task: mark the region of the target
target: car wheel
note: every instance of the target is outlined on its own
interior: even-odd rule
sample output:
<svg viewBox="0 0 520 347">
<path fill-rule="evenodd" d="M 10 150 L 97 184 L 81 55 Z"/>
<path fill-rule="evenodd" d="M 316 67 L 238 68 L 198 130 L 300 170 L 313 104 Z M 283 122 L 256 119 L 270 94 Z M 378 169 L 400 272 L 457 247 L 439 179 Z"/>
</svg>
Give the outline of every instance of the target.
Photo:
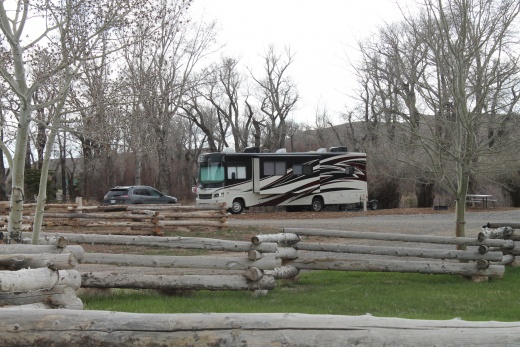
<svg viewBox="0 0 520 347">
<path fill-rule="evenodd" d="M 312 201 L 311 210 L 314 212 L 320 212 L 322 211 L 324 207 L 324 203 L 321 197 L 315 197 Z"/>
<path fill-rule="evenodd" d="M 239 199 L 235 199 L 237 200 L 234 200 L 231 206 L 230 211 L 233 214 L 238 214 L 242 213 L 245 207 L 244 204 L 243 200 Z"/>
<path fill-rule="evenodd" d="M 377 210 L 378 208 L 378 201 L 376 200 L 372 200 L 374 201 L 371 201 L 369 205 L 370 205 L 370 209 L 373 210 Z"/>
</svg>

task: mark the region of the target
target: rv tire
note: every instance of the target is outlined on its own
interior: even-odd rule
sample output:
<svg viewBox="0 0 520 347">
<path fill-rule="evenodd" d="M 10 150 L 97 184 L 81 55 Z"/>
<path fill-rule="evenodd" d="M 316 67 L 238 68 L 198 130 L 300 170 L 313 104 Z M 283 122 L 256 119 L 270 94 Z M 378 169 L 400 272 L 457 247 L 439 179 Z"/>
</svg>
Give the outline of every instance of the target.
<svg viewBox="0 0 520 347">
<path fill-rule="evenodd" d="M 244 201 L 241 199 L 235 199 L 232 204 L 230 209 L 228 210 L 233 214 L 238 214 L 242 213 L 245 207 Z"/>
<path fill-rule="evenodd" d="M 324 208 L 324 203 L 322 198 L 320 197 L 314 197 L 312 201 L 311 210 L 314 212 L 321 212 Z"/>
</svg>

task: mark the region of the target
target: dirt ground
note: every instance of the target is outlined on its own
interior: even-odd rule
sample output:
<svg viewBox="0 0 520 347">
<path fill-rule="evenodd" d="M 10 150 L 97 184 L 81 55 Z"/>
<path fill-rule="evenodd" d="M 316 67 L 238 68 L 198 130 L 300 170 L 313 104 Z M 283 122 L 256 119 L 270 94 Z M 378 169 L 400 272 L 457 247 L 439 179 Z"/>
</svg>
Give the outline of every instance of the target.
<svg viewBox="0 0 520 347">
<path fill-rule="evenodd" d="M 431 208 L 399 208 L 397 209 L 388 209 L 361 211 L 351 211 L 347 212 L 331 211 L 313 212 L 309 211 L 301 212 L 294 212 L 276 211 L 272 212 L 254 211 L 248 211 L 239 215 L 230 215 L 230 219 L 244 220 L 253 219 L 260 219 L 270 220 L 274 219 L 278 220 L 297 219 L 320 219 L 343 218 L 348 218 L 370 216 L 401 215 L 446 214 L 454 214 L 454 208 L 450 208 L 447 210 L 435 210 Z M 516 208 L 503 207 L 505 208 L 496 208 L 485 210 L 477 208 L 468 208 L 467 213 L 487 211 L 496 211 L 494 212 L 516 210 Z"/>
</svg>

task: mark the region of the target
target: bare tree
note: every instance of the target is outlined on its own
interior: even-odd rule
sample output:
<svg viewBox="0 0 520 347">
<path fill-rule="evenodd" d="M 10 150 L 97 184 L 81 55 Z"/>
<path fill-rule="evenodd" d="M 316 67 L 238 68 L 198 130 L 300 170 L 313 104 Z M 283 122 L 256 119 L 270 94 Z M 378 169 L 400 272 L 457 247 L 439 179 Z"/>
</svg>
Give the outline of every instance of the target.
<svg viewBox="0 0 520 347">
<path fill-rule="evenodd" d="M 287 134 L 287 127 L 286 123 L 289 115 L 294 109 L 299 98 L 296 86 L 290 77 L 288 70 L 292 63 L 294 57 L 289 48 L 285 49 L 283 54 L 278 53 L 274 46 L 270 46 L 263 58 L 264 66 L 263 77 L 256 77 L 251 73 L 253 79 L 257 85 L 257 97 L 260 102 L 260 110 L 265 116 L 267 123 L 267 135 L 265 147 L 272 151 L 278 148 L 284 147 Z"/>
<path fill-rule="evenodd" d="M 33 97 L 35 92 L 52 78 L 60 77 L 60 89 L 55 100 L 48 101 L 47 104 L 56 104 L 57 114 L 53 115 L 53 130 L 59 128 L 61 111 L 73 76 L 79 71 L 85 62 L 96 55 L 97 44 L 101 35 L 114 27 L 127 24 L 126 15 L 133 11 L 140 11 L 146 8 L 134 0 L 119 1 L 105 0 L 94 2 L 89 1 L 35 2 L 21 0 L 11 9 L 5 7 L 6 2 L 0 2 L 1 57 L 0 74 L 18 99 L 20 107 L 17 117 L 16 141 L 14 151 L 12 172 L 11 211 L 9 221 L 9 234 L 17 240 L 20 234 L 24 196 L 23 186 L 28 137 L 33 112 L 47 105 L 36 105 Z M 40 74 L 37 79 L 33 79 L 30 72 L 39 61 L 38 57 L 43 53 L 53 58 L 52 63 L 44 74 Z M 33 22 L 44 16 L 45 20 L 43 30 L 27 35 L 26 29 Z M 41 190 L 37 210 L 42 212 L 45 199 L 45 190 Z M 43 162 L 41 181 L 46 179 L 47 173 Z M 48 138 L 46 146 L 52 146 L 52 138 Z"/>
<path fill-rule="evenodd" d="M 384 136 L 395 147 L 401 150 L 401 160 L 419 170 L 421 177 L 432 178 L 452 194 L 456 203 L 456 236 L 465 236 L 465 200 L 470 179 L 476 175 L 484 176 L 497 168 L 496 157 L 508 155 L 518 144 L 518 140 L 511 133 L 518 123 L 519 79 L 518 40 L 513 27 L 518 24 L 520 4 L 513 0 L 460 0 L 440 1 L 426 0 L 419 16 L 410 16 L 399 26 L 389 26 L 380 31 L 375 45 L 362 45 L 365 59 L 364 69 L 370 78 L 367 88 L 374 101 L 373 106 L 378 114 L 392 116 L 395 122 L 385 119 L 385 125 L 391 124 L 395 130 L 394 136 Z"/>
<path fill-rule="evenodd" d="M 207 78 L 207 82 L 203 84 L 204 89 L 199 93 L 216 111 L 219 123 L 224 125 L 230 129 L 235 149 L 237 152 L 248 146 L 248 135 L 252 125 L 253 119 L 253 113 L 250 108 L 246 107 L 248 94 L 243 95 L 247 90 L 244 86 L 244 77 L 238 70 L 238 60 L 227 57 L 222 57 L 221 62 L 213 65 Z M 224 126 L 221 126 L 221 130 L 224 130 Z"/>
</svg>

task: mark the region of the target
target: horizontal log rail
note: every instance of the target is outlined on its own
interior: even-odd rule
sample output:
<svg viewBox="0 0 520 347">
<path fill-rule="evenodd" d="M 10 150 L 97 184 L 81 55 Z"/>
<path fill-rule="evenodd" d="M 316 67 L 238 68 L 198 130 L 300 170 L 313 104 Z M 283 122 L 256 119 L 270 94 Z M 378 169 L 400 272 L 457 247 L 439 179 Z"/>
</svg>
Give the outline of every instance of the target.
<svg viewBox="0 0 520 347">
<path fill-rule="evenodd" d="M 60 285 L 67 285 L 76 290 L 80 288 L 81 281 L 79 272 L 75 270 L 53 270 L 46 268 L 39 268 L 37 269 L 24 269 L 16 271 L 0 271 L 0 292 L 7 293 L 25 292 L 35 290 L 48 290 L 59 284 Z"/>
<path fill-rule="evenodd" d="M 18 254 L 0 255 L 0 269 L 5 270 L 10 270 L 12 271 L 29 268 L 41 268 L 46 267 L 53 270 L 60 270 L 73 269 L 77 264 L 77 260 L 73 253 L 64 253 L 60 254 Z"/>
<path fill-rule="evenodd" d="M 14 244 L 5 244 L 0 247 L 0 254 L 4 255 L 21 253 L 26 254 L 35 254 L 48 253 L 53 254 L 68 253 L 72 253 L 80 263 L 83 258 L 85 253 L 83 247 L 76 245 L 68 245 L 63 248 L 57 247 L 53 245 L 36 245 Z"/>
<path fill-rule="evenodd" d="M 161 275 L 159 276 L 153 275 L 97 272 L 90 272 L 81 274 L 82 280 L 80 285 L 84 288 L 119 288 L 136 289 L 191 290 L 269 290 L 275 288 L 275 281 L 273 277 L 268 276 L 264 276 L 257 281 L 251 281 L 247 279 L 245 275 Z"/>
<path fill-rule="evenodd" d="M 218 251 L 241 252 L 247 252 L 251 250 L 257 250 L 266 253 L 274 253 L 279 249 L 276 243 L 263 243 L 257 246 L 245 241 L 239 241 L 223 240 L 207 238 L 183 237 L 165 237 L 149 236 L 105 235 L 83 234 L 55 233 L 44 233 L 41 237 L 66 237 L 70 242 L 77 243 L 120 245 L 147 246 L 186 249 L 201 249 Z M 32 233 L 22 232 L 22 238 L 31 238 Z"/>
<path fill-rule="evenodd" d="M 435 262 L 425 261 L 421 261 L 378 259 L 356 259 L 334 258 L 301 258 L 291 260 L 287 260 L 283 265 L 292 265 L 300 270 L 326 270 L 349 271 L 363 271 L 415 273 L 430 274 L 442 274 L 459 275 L 468 277 L 479 276 L 483 276 L 491 278 L 502 278 L 506 269 L 501 265 L 491 265 L 486 262 L 483 266 L 476 263 Z"/>
<path fill-rule="evenodd" d="M 465 250 L 454 250 L 436 249 L 424 248 L 402 247 L 376 246 L 353 245 L 343 244 L 309 243 L 300 242 L 293 247 L 298 250 L 313 251 L 320 251 L 338 253 L 365 254 L 374 255 L 383 255 L 399 257 L 412 257 L 438 259 L 476 260 L 480 259 L 499 262 L 503 260 L 503 252 L 487 252 L 482 254 L 477 251 Z"/>
<path fill-rule="evenodd" d="M 159 345 L 184 347 L 197 345 L 220 346 L 228 345 L 261 346 L 342 346 L 359 345 L 361 340 L 363 346 L 422 346 L 426 345 L 449 346 L 461 345 L 482 346 L 520 346 L 520 322 L 484 322 L 457 320 L 421 320 L 374 317 L 370 315 L 359 316 L 319 315 L 291 313 L 254 313 L 248 314 L 226 313 L 158 314 L 146 314 L 104 311 L 47 310 L 27 309 L 2 309 L 0 313 L 0 328 L 2 332 L 2 343 L 8 346 L 59 346 L 83 345 L 98 346 L 120 346 L 124 345 L 143 346 Z"/>
<path fill-rule="evenodd" d="M 259 260 L 253 261 L 245 257 L 226 257 L 204 256 L 168 256 L 146 255 L 122 254 L 92 253 L 86 253 L 82 263 L 85 264 L 107 264 L 121 266 L 153 267 L 170 268 L 185 268 L 208 269 L 231 270 L 244 270 L 250 267 L 254 266 L 260 269 L 273 269 L 281 263 L 275 259 L 274 254 L 268 255 Z"/>
<path fill-rule="evenodd" d="M 441 244 L 448 244 L 462 246 L 476 246 L 485 245 L 490 247 L 513 248 L 520 248 L 520 244 L 510 240 L 487 239 L 481 242 L 477 238 L 461 237 L 449 237 L 441 236 L 419 235 L 388 233 L 369 232 L 347 231 L 313 229 L 285 228 L 283 233 L 293 233 L 300 236 L 309 236 L 332 237 L 341 238 L 364 239 L 370 240 L 393 241 L 426 243 Z"/>
</svg>

